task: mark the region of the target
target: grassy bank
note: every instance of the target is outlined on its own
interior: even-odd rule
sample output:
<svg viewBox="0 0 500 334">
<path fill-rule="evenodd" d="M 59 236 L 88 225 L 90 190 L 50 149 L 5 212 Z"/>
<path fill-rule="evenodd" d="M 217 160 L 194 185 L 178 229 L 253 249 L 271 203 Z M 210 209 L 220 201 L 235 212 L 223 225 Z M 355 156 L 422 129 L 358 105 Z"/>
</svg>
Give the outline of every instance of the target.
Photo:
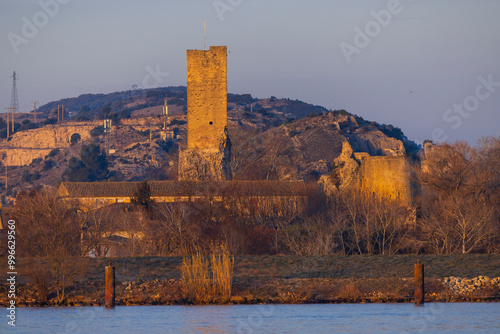
<svg viewBox="0 0 500 334">
<path fill-rule="evenodd" d="M 419 258 L 425 265 L 427 299 L 439 301 L 472 301 L 497 300 L 500 296 L 500 290 L 496 288 L 483 288 L 467 295 L 459 295 L 451 291 L 438 280 L 448 276 L 468 278 L 480 276 L 500 277 L 500 255 L 440 255 L 342 256 L 308 257 L 279 256 L 243 256 L 235 257 L 234 264 L 232 303 L 296 303 L 319 302 L 401 302 L 410 301 L 413 293 L 413 266 Z M 185 304 L 191 302 L 183 296 L 181 277 L 182 257 L 142 257 L 138 258 L 95 259 L 76 259 L 83 269 L 66 290 L 68 295 L 60 304 L 69 305 L 101 305 L 104 300 L 104 267 L 110 262 L 116 267 L 117 299 L 119 305 L 164 304 Z M 18 305 L 39 305 L 40 301 L 33 284 L 34 273 L 29 273 L 33 265 L 33 260 L 21 259 L 18 264 Z M 0 292 L 0 302 L 5 305 L 7 288 L 6 284 L 2 284 Z M 0 259 L 2 263 L 0 279 L 6 283 L 6 268 L 4 259 Z M 56 305 L 54 292 L 50 291 L 47 305 Z"/>
</svg>

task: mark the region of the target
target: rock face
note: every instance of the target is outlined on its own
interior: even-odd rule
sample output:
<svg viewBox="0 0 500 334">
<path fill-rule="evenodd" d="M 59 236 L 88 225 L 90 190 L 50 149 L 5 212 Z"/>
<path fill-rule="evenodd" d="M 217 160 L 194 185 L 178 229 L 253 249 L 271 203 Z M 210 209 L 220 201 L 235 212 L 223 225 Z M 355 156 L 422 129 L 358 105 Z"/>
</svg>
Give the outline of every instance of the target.
<svg viewBox="0 0 500 334">
<path fill-rule="evenodd" d="M 71 146 L 71 137 L 74 133 L 78 133 L 83 141 L 91 138 L 90 131 L 98 125 L 97 121 L 96 123 L 87 123 L 83 124 L 75 123 L 68 123 L 61 125 L 52 125 L 41 128 L 18 132 L 13 135 L 9 141 L 3 141 L 0 151 L 0 157 L 3 164 L 9 166 L 25 166 L 30 164 L 33 159 L 42 158 L 46 156 L 52 149 L 59 148 L 65 148 Z"/>
<path fill-rule="evenodd" d="M 403 144 L 400 140 L 394 138 L 388 137 L 381 132 L 382 131 L 372 131 L 365 133 L 357 133 L 354 135 L 351 134 L 347 136 L 352 147 L 356 151 L 366 152 L 373 156 L 406 156 L 406 151 Z"/>
<path fill-rule="evenodd" d="M 355 158 L 353 150 L 349 142 L 345 141 L 342 145 L 342 152 L 338 158 L 334 162 L 335 168 L 337 169 L 336 173 L 339 179 L 340 183 L 339 188 L 342 190 L 351 188 L 355 188 L 360 186 L 360 176 L 359 174 L 360 164 Z"/>
<path fill-rule="evenodd" d="M 30 164 L 34 159 L 43 158 L 49 154 L 52 149 L 2 149 L 0 152 L 0 157 L 3 164 L 7 166 L 25 166 Z"/>
<path fill-rule="evenodd" d="M 231 155 L 231 142 L 226 130 L 223 137 L 220 140 L 219 148 L 217 149 L 212 148 L 200 149 L 187 149 L 179 152 L 179 165 L 178 174 L 179 180 L 201 181 L 212 180 L 230 180 L 232 176 L 230 165 Z"/>
<path fill-rule="evenodd" d="M 71 136 L 75 133 L 80 134 L 82 141 L 89 139 L 91 130 L 99 124 L 85 125 L 77 125 L 77 123 L 66 125 L 52 125 L 41 128 L 18 132 L 13 135 L 10 141 L 6 142 L 6 146 L 14 148 L 44 149 L 48 149 L 69 147 L 71 144 Z"/>
<path fill-rule="evenodd" d="M 146 141 L 144 142 L 135 142 L 119 150 L 111 156 L 118 157 L 120 158 L 115 159 L 110 169 L 119 173 L 126 179 L 133 179 L 139 175 L 147 173 L 148 169 L 155 168 L 160 168 L 166 159 L 168 154 L 156 142 L 150 141 Z"/>
</svg>

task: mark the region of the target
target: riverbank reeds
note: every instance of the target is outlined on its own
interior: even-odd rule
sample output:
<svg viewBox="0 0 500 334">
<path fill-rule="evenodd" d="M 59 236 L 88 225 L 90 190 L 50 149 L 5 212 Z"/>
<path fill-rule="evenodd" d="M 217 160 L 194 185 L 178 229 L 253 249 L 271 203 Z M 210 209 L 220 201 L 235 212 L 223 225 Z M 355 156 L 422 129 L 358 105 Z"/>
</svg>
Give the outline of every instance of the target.
<svg viewBox="0 0 500 334">
<path fill-rule="evenodd" d="M 231 298 L 234 258 L 231 256 L 227 247 L 223 245 L 214 246 L 210 256 L 205 256 L 199 251 L 195 252 L 192 256 L 184 258 L 181 268 L 183 289 L 184 298 L 196 304 L 219 303 L 227 303 Z"/>
</svg>

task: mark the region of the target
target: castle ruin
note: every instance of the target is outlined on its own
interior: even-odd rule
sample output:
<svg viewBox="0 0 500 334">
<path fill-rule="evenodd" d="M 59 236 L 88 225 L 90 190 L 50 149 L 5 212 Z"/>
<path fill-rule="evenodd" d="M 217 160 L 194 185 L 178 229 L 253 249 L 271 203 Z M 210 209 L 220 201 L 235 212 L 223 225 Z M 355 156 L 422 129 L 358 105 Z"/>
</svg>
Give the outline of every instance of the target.
<svg viewBox="0 0 500 334">
<path fill-rule="evenodd" d="M 401 156 L 372 156 L 365 152 L 354 152 L 349 142 L 345 141 L 342 148 L 342 153 L 335 161 L 336 184 L 334 185 L 331 176 L 325 175 L 320 179 L 320 182 L 327 193 L 337 188 L 341 191 L 350 190 L 359 190 L 363 195 L 379 197 L 396 201 L 399 203 L 408 207 L 412 207 L 415 194 L 416 188 L 411 176 L 411 167 L 407 157 Z"/>
<path fill-rule="evenodd" d="M 227 130 L 227 46 L 213 46 L 208 50 L 187 50 L 187 97 L 188 111 L 187 148 L 179 153 L 179 180 L 201 181 L 210 180 L 231 180 L 230 162 L 231 154 L 231 143 Z"/>
</svg>

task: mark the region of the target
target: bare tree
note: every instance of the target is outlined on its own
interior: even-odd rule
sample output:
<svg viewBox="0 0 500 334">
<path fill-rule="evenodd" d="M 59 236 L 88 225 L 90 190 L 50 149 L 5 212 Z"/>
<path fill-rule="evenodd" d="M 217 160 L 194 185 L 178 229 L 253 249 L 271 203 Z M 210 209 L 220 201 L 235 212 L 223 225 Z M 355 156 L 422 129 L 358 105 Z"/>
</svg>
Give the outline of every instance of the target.
<svg viewBox="0 0 500 334">
<path fill-rule="evenodd" d="M 64 300 L 66 288 L 80 272 L 87 270 L 84 262 L 74 261 L 70 258 L 84 255 L 80 244 L 82 228 L 84 224 L 84 216 L 78 214 L 76 202 L 59 200 L 54 190 L 43 190 L 22 194 L 18 196 L 14 210 L 13 215 L 18 223 L 18 239 L 21 245 L 20 254 L 27 257 L 42 257 L 46 259 L 53 278 L 59 304 Z"/>
<path fill-rule="evenodd" d="M 495 201 L 490 198 L 496 198 L 495 173 L 495 159 L 498 145 L 494 139 L 483 141 L 483 145 L 479 148 L 473 148 L 464 142 L 458 142 L 435 147 L 426 153 L 425 159 L 422 164 L 420 178 L 424 187 L 420 223 L 424 237 L 432 251 L 440 253 L 465 253 L 483 251 L 490 240 L 498 235 L 498 219 L 495 227 Z"/>
</svg>

